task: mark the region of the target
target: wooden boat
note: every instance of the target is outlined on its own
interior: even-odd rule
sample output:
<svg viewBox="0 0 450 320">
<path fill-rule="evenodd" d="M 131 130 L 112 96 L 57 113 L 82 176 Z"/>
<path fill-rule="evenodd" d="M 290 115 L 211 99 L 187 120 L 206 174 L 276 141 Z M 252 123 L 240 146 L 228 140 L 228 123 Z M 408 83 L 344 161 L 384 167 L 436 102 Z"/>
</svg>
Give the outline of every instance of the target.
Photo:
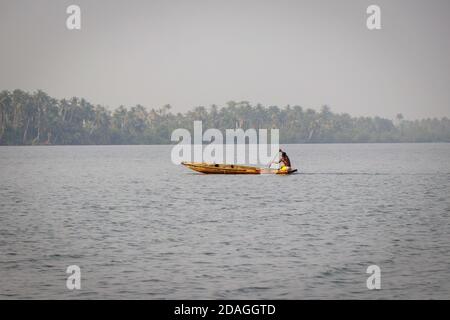
<svg viewBox="0 0 450 320">
<path fill-rule="evenodd" d="M 222 164 L 214 164 L 195 162 L 182 162 L 182 166 L 183 165 L 195 171 L 207 174 L 277 174 L 284 175 L 291 174 L 298 171 L 296 169 L 292 169 L 288 171 L 283 171 L 276 169 L 263 168 L 257 167 L 240 165 Z"/>
</svg>

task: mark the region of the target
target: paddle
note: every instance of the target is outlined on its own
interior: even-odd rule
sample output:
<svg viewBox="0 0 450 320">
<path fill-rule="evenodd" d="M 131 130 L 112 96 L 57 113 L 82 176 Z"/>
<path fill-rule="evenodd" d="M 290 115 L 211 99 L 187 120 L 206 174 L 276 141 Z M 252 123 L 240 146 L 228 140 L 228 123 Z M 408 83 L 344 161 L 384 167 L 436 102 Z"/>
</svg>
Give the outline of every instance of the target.
<svg viewBox="0 0 450 320">
<path fill-rule="evenodd" d="M 279 155 L 280 151 L 276 154 L 275 154 L 274 158 L 272 160 L 268 165 L 268 168 L 270 168 L 271 164 L 273 164 L 274 161 L 277 156 Z"/>
</svg>

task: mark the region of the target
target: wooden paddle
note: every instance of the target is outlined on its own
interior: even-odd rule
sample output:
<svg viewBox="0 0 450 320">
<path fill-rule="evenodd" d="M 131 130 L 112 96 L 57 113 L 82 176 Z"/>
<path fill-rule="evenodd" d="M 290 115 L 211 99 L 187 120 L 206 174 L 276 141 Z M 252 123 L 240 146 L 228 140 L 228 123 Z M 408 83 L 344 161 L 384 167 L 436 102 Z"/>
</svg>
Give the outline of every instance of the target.
<svg viewBox="0 0 450 320">
<path fill-rule="evenodd" d="M 277 156 L 279 156 L 280 151 L 277 152 L 279 153 L 276 153 L 274 157 L 270 163 L 268 164 L 268 168 L 270 168 L 271 164 L 273 164 L 274 161 Z"/>
</svg>

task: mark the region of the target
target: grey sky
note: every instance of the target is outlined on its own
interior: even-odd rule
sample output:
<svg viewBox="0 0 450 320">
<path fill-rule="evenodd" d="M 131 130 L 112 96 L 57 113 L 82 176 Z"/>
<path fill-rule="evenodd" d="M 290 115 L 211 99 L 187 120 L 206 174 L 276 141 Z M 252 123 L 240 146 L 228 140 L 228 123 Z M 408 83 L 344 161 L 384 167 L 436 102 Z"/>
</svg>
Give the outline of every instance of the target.
<svg viewBox="0 0 450 320">
<path fill-rule="evenodd" d="M 159 107 L 168 103 L 177 111 L 186 111 L 197 105 L 224 104 L 230 100 L 246 100 L 267 105 L 299 105 L 317 109 L 327 103 L 335 112 L 347 112 L 353 115 L 378 115 L 392 118 L 401 111 L 407 119 L 450 115 L 450 1 L 382 0 L 312 0 L 308 1 L 264 0 L 192 0 L 102 1 L 0 0 L 0 90 L 19 88 L 30 91 L 41 89 L 58 98 L 75 96 L 84 97 L 91 102 L 116 107 L 122 104 L 129 106 L 139 103 L 147 107 Z M 66 30 L 66 6 L 77 3 L 82 9 L 82 31 Z M 369 31 L 366 27 L 366 7 L 377 3 L 382 9 L 382 31 Z"/>
</svg>

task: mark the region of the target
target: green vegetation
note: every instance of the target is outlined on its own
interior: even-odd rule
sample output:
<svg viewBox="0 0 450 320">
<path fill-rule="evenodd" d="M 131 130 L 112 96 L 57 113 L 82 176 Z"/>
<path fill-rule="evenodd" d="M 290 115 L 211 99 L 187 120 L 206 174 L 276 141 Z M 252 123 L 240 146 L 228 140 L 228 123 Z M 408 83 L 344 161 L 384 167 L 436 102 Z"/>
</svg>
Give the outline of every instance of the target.
<svg viewBox="0 0 450 320">
<path fill-rule="evenodd" d="M 353 117 L 347 114 L 338 114 L 331 112 L 327 106 L 323 106 L 320 112 L 298 106 L 280 108 L 276 106 L 265 107 L 259 104 L 253 106 L 247 102 L 228 102 L 226 108 L 213 105 L 208 108 L 200 106 L 184 114 L 170 112 L 170 104 L 158 109 L 147 110 L 141 104 L 130 108 L 121 106 L 113 111 L 99 105 L 93 105 L 85 100 L 77 98 L 57 100 L 40 91 L 30 94 L 19 89 L 12 92 L 6 91 L 0 92 L 0 145 L 78 144 L 169 144 L 171 132 L 177 128 L 192 129 L 194 120 L 203 120 L 203 130 L 210 128 L 226 129 L 239 128 L 280 128 L 280 143 L 323 143 L 406 142 L 450 142 L 450 122 L 449 118 L 406 121 L 400 113 L 394 121 L 377 117 Z"/>
</svg>

